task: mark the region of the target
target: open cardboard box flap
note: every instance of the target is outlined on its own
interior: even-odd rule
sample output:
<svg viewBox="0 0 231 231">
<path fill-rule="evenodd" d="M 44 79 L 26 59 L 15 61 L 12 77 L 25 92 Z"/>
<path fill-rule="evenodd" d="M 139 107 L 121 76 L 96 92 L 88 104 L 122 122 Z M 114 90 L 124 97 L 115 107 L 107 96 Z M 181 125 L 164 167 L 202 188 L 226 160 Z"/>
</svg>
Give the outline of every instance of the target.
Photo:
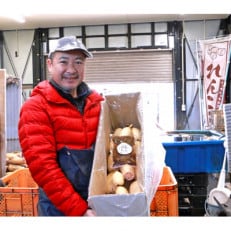
<svg viewBox="0 0 231 231">
<path fill-rule="evenodd" d="M 150 203 L 159 184 L 162 174 L 164 156 L 160 163 L 156 165 L 153 161 L 147 165 L 149 169 L 146 169 L 145 158 L 146 160 L 144 144 L 145 132 L 144 124 L 143 106 L 141 98 L 141 94 L 138 92 L 136 93 L 131 93 L 105 96 L 105 100 L 102 104 L 102 109 L 100 117 L 97 139 L 95 149 L 95 153 L 92 172 L 89 187 L 89 195 L 88 202 L 90 207 L 96 212 L 97 216 L 148 216 L 149 214 Z M 137 157 L 137 179 L 140 185 L 143 189 L 142 193 L 122 195 L 112 194 L 106 194 L 107 160 L 107 156 L 109 152 L 109 136 L 116 128 L 125 126 L 132 123 L 134 127 L 140 128 L 142 133 L 141 152 Z M 151 150 L 151 155 L 153 155 L 154 149 Z M 150 143 L 156 143 L 150 140 Z M 155 156 L 151 157 L 155 160 Z"/>
</svg>

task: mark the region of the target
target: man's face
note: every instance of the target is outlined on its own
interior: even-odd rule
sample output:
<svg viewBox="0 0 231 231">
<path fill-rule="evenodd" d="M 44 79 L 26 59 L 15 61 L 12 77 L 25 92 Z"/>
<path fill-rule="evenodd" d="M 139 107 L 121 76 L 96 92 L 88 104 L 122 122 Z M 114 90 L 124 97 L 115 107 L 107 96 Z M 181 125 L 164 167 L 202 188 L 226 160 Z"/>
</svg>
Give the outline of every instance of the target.
<svg viewBox="0 0 231 231">
<path fill-rule="evenodd" d="M 51 75 L 51 78 L 61 87 L 66 90 L 71 91 L 69 92 L 75 91 L 76 87 L 83 81 L 85 68 L 85 62 L 86 58 L 84 54 L 80 51 L 76 50 L 72 51 L 60 52 L 55 52 L 52 59 L 48 59 L 47 62 L 48 69 Z"/>
</svg>

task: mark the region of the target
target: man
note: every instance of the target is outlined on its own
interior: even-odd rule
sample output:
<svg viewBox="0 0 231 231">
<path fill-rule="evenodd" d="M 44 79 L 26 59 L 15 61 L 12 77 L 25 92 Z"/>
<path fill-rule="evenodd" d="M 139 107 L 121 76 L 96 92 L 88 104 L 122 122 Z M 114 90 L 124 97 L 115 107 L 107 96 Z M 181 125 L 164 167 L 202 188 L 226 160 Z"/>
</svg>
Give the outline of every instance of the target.
<svg viewBox="0 0 231 231">
<path fill-rule="evenodd" d="M 49 55 L 47 62 L 48 69 L 50 73 L 50 79 L 40 82 L 33 90 L 29 99 L 22 105 L 18 127 L 19 138 L 23 154 L 26 160 L 32 176 L 39 186 L 39 195 L 38 212 L 40 216 L 91 216 L 95 214 L 88 207 L 87 199 L 88 197 L 88 187 L 92 167 L 93 157 L 100 112 L 100 104 L 103 98 L 100 94 L 90 89 L 84 81 L 84 75 L 86 59 L 93 56 L 80 41 L 73 36 L 60 38 L 56 45 Z"/>
</svg>

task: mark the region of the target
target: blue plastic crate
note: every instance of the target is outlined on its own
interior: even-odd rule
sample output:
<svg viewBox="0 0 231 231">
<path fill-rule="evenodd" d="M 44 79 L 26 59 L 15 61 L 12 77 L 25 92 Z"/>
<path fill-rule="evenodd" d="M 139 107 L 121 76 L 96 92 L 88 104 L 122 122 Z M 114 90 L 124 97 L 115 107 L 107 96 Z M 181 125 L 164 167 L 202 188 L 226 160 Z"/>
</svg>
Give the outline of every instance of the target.
<svg viewBox="0 0 231 231">
<path fill-rule="evenodd" d="M 166 165 L 171 167 L 173 173 L 215 173 L 220 172 L 222 167 L 224 156 L 225 149 L 223 144 L 225 140 L 203 140 L 199 141 L 191 141 L 169 142 L 164 142 L 162 143 L 166 151 L 166 155 L 165 159 Z"/>
</svg>

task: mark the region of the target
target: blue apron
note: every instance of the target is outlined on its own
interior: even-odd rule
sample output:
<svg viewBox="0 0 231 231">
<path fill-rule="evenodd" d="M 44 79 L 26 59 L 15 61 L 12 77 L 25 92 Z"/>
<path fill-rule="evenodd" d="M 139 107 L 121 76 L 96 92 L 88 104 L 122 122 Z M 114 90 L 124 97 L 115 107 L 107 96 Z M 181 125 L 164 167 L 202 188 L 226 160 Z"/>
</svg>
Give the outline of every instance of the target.
<svg viewBox="0 0 231 231">
<path fill-rule="evenodd" d="M 57 157 L 60 167 L 73 186 L 75 190 L 79 193 L 82 198 L 87 201 L 88 195 L 88 189 L 92 166 L 93 161 L 94 153 L 93 149 L 76 150 L 72 150 L 65 147 L 59 151 Z M 42 188 L 39 188 L 38 216 L 66 216 L 62 212 L 57 209 L 48 198 Z"/>
</svg>

